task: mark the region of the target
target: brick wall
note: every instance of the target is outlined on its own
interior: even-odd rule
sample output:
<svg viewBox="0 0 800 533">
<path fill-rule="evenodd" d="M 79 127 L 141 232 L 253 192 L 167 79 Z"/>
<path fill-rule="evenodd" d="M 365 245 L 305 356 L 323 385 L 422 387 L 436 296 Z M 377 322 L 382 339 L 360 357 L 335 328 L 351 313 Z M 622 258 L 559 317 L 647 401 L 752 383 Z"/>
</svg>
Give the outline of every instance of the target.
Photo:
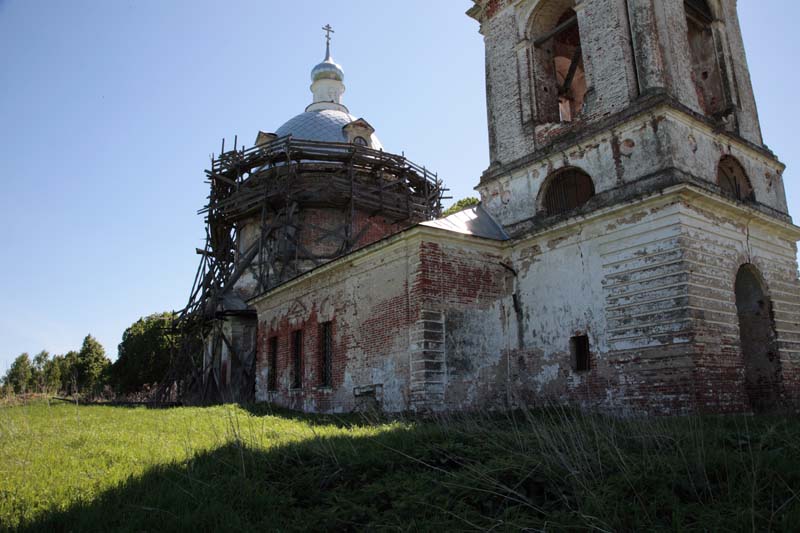
<svg viewBox="0 0 800 533">
<path fill-rule="evenodd" d="M 293 235 L 293 240 L 300 245 L 290 244 L 292 250 L 291 257 L 295 257 L 295 252 L 301 256 L 310 253 L 318 257 L 316 261 L 309 259 L 292 261 L 288 272 L 294 272 L 294 268 L 301 273 L 310 270 L 346 251 L 344 228 L 348 226 L 350 215 L 346 209 L 310 207 L 301 209 L 296 216 L 297 230 Z M 361 248 L 403 230 L 412 224 L 407 221 L 398 223 L 357 209 L 354 213 L 351 234 L 354 241 L 353 250 Z M 256 257 L 235 285 L 237 293 L 244 299 L 255 297 L 258 289 L 259 258 Z M 244 253 L 258 238 L 261 226 L 261 218 L 255 217 L 243 224 L 240 233 L 240 253 Z"/>
<path fill-rule="evenodd" d="M 259 318 L 259 349 L 257 363 L 257 399 L 308 411 L 345 412 L 357 408 L 360 401 L 354 392 L 358 389 L 378 388 L 379 401 L 385 409 L 392 411 L 404 410 L 407 405 L 409 368 L 408 353 L 409 328 L 413 321 L 409 307 L 407 276 L 408 265 L 406 248 L 396 245 L 381 255 L 355 261 L 352 255 L 332 263 L 305 277 L 274 290 L 255 304 Z M 331 321 L 333 329 L 333 371 L 331 388 L 320 387 L 319 350 L 319 323 Z M 290 337 L 298 328 L 303 330 L 303 378 L 301 388 L 293 390 Z M 268 391 L 269 375 L 269 339 L 276 335 L 279 340 L 276 393 Z"/>
<path fill-rule="evenodd" d="M 773 326 L 776 336 L 780 370 L 777 387 L 781 402 L 787 405 L 798 405 L 797 367 L 800 362 L 800 288 L 797 277 L 796 246 L 791 238 L 761 224 L 744 218 L 731 206 L 704 207 L 687 201 L 682 207 L 682 219 L 687 247 L 687 263 L 691 265 L 689 298 L 694 320 L 696 359 L 696 386 L 699 409 L 715 411 L 740 411 L 750 409 L 750 404 L 744 390 L 746 371 L 740 338 L 740 326 L 734 289 L 737 274 L 742 265 L 751 265 L 765 282 L 766 298 L 771 301 Z M 769 304 L 765 302 L 765 313 L 769 313 Z"/>
<path fill-rule="evenodd" d="M 294 408 L 315 411 L 350 411 L 366 399 L 389 411 L 500 408 L 558 402 L 627 413 L 741 412 L 751 409 L 744 388 L 744 366 L 740 347 L 732 276 L 745 259 L 762 269 L 773 301 L 782 378 L 781 393 L 787 405 L 798 398 L 798 348 L 800 344 L 800 297 L 790 228 L 752 210 L 749 233 L 742 225 L 744 207 L 696 189 L 678 187 L 674 191 L 580 216 L 504 244 L 417 227 L 324 266 L 256 301 L 260 322 L 257 396 Z M 331 389 L 319 389 L 317 332 L 322 321 L 334 323 L 334 377 Z M 303 328 L 303 388 L 291 391 L 290 335 L 297 328 Z M 268 337 L 279 336 L 278 393 L 266 392 Z M 576 368 L 573 337 L 587 336 L 590 349 L 590 369 Z M 729 213 L 724 217 L 712 214 L 722 209 Z"/>
<path fill-rule="evenodd" d="M 504 257 L 499 247 L 494 248 L 489 245 L 471 247 L 468 241 L 455 243 L 427 240 L 419 244 L 416 271 L 412 286 L 411 294 L 421 311 L 412 334 L 412 374 L 411 379 L 412 407 L 418 410 L 437 410 L 454 407 L 458 404 L 471 404 L 478 399 L 474 393 L 465 392 L 466 397 L 457 399 L 461 394 L 454 391 L 464 391 L 471 386 L 482 386 L 474 373 L 463 373 L 464 366 L 482 365 L 481 358 L 499 356 L 502 344 L 497 342 L 503 335 L 501 313 L 497 307 L 499 301 L 510 295 L 510 271 L 503 265 Z M 494 344 L 494 353 L 485 353 L 486 344 L 475 345 L 481 337 Z M 470 328 L 466 325 L 475 315 L 484 317 Z M 459 343 L 460 350 L 454 351 L 454 340 Z"/>
</svg>

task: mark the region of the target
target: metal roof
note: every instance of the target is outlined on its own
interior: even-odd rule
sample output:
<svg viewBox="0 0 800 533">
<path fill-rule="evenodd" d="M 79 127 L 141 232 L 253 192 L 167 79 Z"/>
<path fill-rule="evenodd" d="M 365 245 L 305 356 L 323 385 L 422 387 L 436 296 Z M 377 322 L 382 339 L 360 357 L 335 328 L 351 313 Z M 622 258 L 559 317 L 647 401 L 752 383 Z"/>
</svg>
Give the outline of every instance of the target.
<svg viewBox="0 0 800 533">
<path fill-rule="evenodd" d="M 304 112 L 292 118 L 275 132 L 278 137 L 290 135 L 297 139 L 326 142 L 347 143 L 348 138 L 342 127 L 358 119 L 350 114 L 335 110 L 327 109 L 316 111 Z M 373 133 L 371 141 L 373 149 L 380 150 L 384 147 Z"/>
<path fill-rule="evenodd" d="M 431 221 L 421 223 L 421 225 L 488 239 L 504 241 L 510 238 L 501 225 L 495 221 L 493 217 L 480 205 L 469 208 L 453 214 L 447 217 Z"/>
</svg>

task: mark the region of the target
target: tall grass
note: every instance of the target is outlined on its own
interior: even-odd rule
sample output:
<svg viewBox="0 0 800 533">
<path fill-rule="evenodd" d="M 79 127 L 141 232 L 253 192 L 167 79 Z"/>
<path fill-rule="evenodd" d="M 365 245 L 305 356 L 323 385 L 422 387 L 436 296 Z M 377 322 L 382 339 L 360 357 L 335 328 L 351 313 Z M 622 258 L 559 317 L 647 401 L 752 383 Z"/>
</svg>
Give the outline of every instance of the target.
<svg viewBox="0 0 800 533">
<path fill-rule="evenodd" d="M 0 409 L 0 524 L 9 528 L 86 531 L 175 529 L 220 530 L 351 530 L 360 529 L 423 530 L 443 529 L 474 530 L 794 530 L 800 522 L 800 425 L 797 419 L 778 417 L 738 417 L 617 419 L 560 408 L 503 413 L 475 413 L 426 419 L 377 420 L 360 417 L 302 416 L 264 406 L 246 409 L 238 406 L 155 410 L 39 403 Z"/>
<path fill-rule="evenodd" d="M 466 466 L 452 476 L 465 491 L 481 491 L 494 496 L 496 507 L 506 506 L 506 511 L 495 515 L 496 525 L 575 527 L 602 530 L 672 529 L 683 530 L 733 529 L 738 530 L 797 530 L 800 526 L 800 426 L 797 419 L 732 417 L 631 419 L 617 419 L 555 407 L 537 412 L 525 411 L 507 415 L 504 420 L 466 415 L 446 424 L 455 441 L 482 441 L 480 456 L 470 464 L 457 454 L 448 454 Z"/>
</svg>

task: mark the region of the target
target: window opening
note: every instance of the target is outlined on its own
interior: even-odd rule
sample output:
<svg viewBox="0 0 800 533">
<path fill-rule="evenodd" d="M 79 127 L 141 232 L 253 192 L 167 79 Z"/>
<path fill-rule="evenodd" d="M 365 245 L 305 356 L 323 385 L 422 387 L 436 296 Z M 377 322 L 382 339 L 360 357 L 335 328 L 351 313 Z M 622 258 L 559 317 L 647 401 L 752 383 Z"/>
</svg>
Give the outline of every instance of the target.
<svg viewBox="0 0 800 533">
<path fill-rule="evenodd" d="M 688 37 L 692 70 L 692 80 L 694 84 L 700 106 L 706 115 L 714 115 L 724 111 L 726 106 L 723 85 L 723 78 L 712 26 L 714 19 L 711 9 L 705 0 L 688 0 L 684 3 L 687 20 Z"/>
<path fill-rule="evenodd" d="M 719 161 L 717 178 L 722 194 L 739 201 L 755 201 L 754 192 L 746 173 L 744 169 L 738 161 L 733 156 L 725 156 Z"/>
<path fill-rule="evenodd" d="M 325 322 L 320 325 L 320 385 L 324 387 L 330 387 L 332 382 L 332 322 Z"/>
<path fill-rule="evenodd" d="M 570 339 L 570 346 L 573 370 L 577 372 L 586 372 L 591 369 L 590 352 L 590 345 L 588 335 L 578 335 L 580 336 L 575 336 Z"/>
<path fill-rule="evenodd" d="M 559 19 L 554 29 L 537 38 L 534 43 L 537 69 L 536 73 L 537 101 L 539 105 L 539 117 L 542 122 L 570 122 L 575 120 L 582 111 L 587 90 L 580 34 L 576 12 L 569 8 Z"/>
<path fill-rule="evenodd" d="M 589 175 L 575 168 L 562 171 L 552 178 L 546 186 L 544 201 L 544 207 L 548 216 L 570 211 L 586 203 L 594 194 L 594 185 Z"/>
<path fill-rule="evenodd" d="M 228 375 L 229 362 L 224 355 L 221 362 L 221 369 L 220 373 L 221 379 L 221 384 L 223 387 L 228 386 L 229 382 Z"/>
<path fill-rule="evenodd" d="M 364 137 L 358 136 L 354 138 L 353 143 L 360 146 L 368 146 L 368 142 L 367 141 Z"/>
<path fill-rule="evenodd" d="M 278 337 L 272 337 L 269 339 L 268 382 L 268 391 L 277 391 L 277 367 Z"/>
<path fill-rule="evenodd" d="M 297 330 L 293 332 L 292 351 L 293 374 L 292 377 L 292 386 L 294 389 L 298 389 L 302 388 L 302 330 Z"/>
</svg>

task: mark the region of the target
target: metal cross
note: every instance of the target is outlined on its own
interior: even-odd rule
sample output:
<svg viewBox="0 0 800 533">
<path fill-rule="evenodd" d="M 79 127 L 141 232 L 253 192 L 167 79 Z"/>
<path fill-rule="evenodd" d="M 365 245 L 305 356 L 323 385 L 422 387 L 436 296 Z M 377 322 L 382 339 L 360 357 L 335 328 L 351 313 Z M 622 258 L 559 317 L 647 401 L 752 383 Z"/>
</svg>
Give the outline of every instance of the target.
<svg viewBox="0 0 800 533">
<path fill-rule="evenodd" d="M 326 33 L 326 39 L 328 44 L 330 44 L 331 38 L 331 33 L 335 33 L 335 32 L 329 23 L 326 26 L 322 28 Z"/>
</svg>

